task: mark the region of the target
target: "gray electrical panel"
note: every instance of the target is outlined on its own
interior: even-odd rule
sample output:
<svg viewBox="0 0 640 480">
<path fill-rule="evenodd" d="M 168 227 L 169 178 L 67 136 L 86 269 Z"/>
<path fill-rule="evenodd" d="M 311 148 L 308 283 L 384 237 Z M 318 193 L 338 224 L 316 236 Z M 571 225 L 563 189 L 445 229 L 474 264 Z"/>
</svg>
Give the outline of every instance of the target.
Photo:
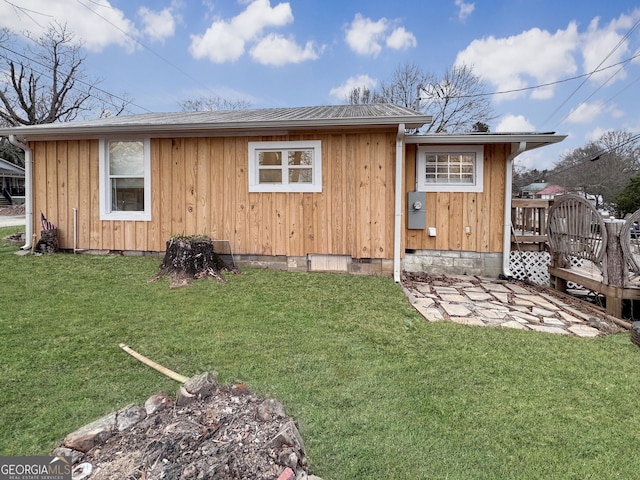
<svg viewBox="0 0 640 480">
<path fill-rule="evenodd" d="M 408 202 L 407 209 L 408 229 L 426 229 L 426 192 L 408 192 Z"/>
</svg>

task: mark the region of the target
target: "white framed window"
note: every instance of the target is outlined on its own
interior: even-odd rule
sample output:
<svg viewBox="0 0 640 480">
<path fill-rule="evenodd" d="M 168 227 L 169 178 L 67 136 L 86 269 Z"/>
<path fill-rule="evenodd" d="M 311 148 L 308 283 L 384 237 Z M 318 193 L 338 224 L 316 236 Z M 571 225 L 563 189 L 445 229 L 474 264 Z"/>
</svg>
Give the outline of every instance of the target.
<svg viewBox="0 0 640 480">
<path fill-rule="evenodd" d="M 322 160 L 321 141 L 293 141 L 249 142 L 248 162 L 249 186 L 249 192 L 322 192 Z"/>
<path fill-rule="evenodd" d="M 100 204 L 100 220 L 138 220 L 147 221 L 151 220 L 150 139 L 101 139 L 99 148 Z"/>
<path fill-rule="evenodd" d="M 417 150 L 416 173 L 416 187 L 418 191 L 433 192 L 483 192 L 483 146 L 465 145 L 431 145 L 429 146 L 419 146 Z"/>
</svg>

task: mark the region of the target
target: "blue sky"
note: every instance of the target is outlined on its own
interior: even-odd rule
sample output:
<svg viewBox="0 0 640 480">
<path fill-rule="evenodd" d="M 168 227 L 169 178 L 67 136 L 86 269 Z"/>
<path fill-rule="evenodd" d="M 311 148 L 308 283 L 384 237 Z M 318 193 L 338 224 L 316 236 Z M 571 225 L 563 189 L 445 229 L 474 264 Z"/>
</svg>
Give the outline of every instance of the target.
<svg viewBox="0 0 640 480">
<path fill-rule="evenodd" d="M 178 111 L 180 101 L 205 96 L 247 101 L 255 108 L 342 104 L 346 93 L 352 86 L 376 87 L 380 81 L 388 81 L 397 67 L 408 62 L 438 76 L 455 64 L 468 63 L 493 92 L 512 91 L 491 96 L 497 118 L 490 125 L 492 131 L 552 131 L 570 136 L 560 144 L 524 154 L 517 161 L 522 167 L 549 168 L 565 153 L 599 137 L 606 130 L 623 130 L 640 134 L 640 58 L 629 60 L 640 53 L 640 5 L 630 1 L 554 0 L 451 0 L 416 2 L 394 2 L 383 0 L 117 0 L 0 0 L 0 27 L 39 34 L 53 19 L 65 23 L 85 45 L 87 74 L 103 79 L 100 87 L 117 95 L 125 93 L 134 99 L 129 112 Z M 552 84 L 543 88 L 530 88 L 544 84 Z"/>
</svg>

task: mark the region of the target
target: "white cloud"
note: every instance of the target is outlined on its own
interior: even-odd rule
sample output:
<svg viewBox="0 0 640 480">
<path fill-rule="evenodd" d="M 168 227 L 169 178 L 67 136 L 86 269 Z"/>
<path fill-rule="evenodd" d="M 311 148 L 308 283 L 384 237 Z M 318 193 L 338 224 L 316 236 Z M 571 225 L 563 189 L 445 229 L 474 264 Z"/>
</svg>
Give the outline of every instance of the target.
<svg viewBox="0 0 640 480">
<path fill-rule="evenodd" d="M 152 42 L 164 42 L 165 39 L 174 35 L 176 27 L 176 22 L 171 8 L 166 8 L 157 12 L 149 9 L 143 6 L 139 8 L 138 13 L 144 26 L 143 32 Z"/>
<path fill-rule="evenodd" d="M 599 140 L 602 136 L 604 134 L 612 130 L 608 128 L 596 127 L 591 130 L 585 134 L 585 140 L 588 142 L 594 142 Z"/>
<path fill-rule="evenodd" d="M 386 41 L 386 45 L 390 48 L 398 50 L 402 50 L 417 46 L 417 42 L 416 38 L 414 34 L 406 31 L 404 27 L 399 27 L 394 29 L 391 34 L 387 37 Z"/>
<path fill-rule="evenodd" d="M 523 115 L 518 115 L 508 114 L 503 118 L 495 128 L 495 132 L 530 132 L 535 131 L 534 125 L 529 122 Z"/>
<path fill-rule="evenodd" d="M 258 42 L 250 51 L 251 57 L 259 63 L 267 65 L 280 66 L 290 63 L 299 63 L 308 60 L 314 60 L 318 58 L 318 54 L 312 42 L 307 42 L 304 48 L 299 47 L 294 40 L 290 38 L 286 38 L 272 33 Z"/>
<path fill-rule="evenodd" d="M 622 15 L 616 20 L 612 20 L 608 25 L 599 28 L 599 18 L 594 18 L 590 23 L 586 32 L 582 37 L 583 46 L 582 51 L 584 72 L 590 72 L 614 64 L 618 63 L 628 57 L 630 52 L 628 41 L 619 30 L 623 29 L 625 34 L 633 17 Z M 625 70 L 614 68 L 592 74 L 591 79 L 600 83 L 611 77 L 611 83 L 626 78 Z M 634 21 L 640 18 L 636 9 Z M 617 74 L 612 77 L 613 73 Z"/>
<path fill-rule="evenodd" d="M 258 35 L 267 27 L 277 27 L 286 25 L 293 22 L 294 18 L 289 3 L 281 3 L 272 8 L 270 4 L 270 0 L 253 0 L 242 13 L 233 18 L 231 22 L 235 29 L 247 39 L 252 39 Z"/>
<path fill-rule="evenodd" d="M 356 13 L 355 17 L 347 31 L 346 38 L 347 43 L 352 50 L 361 55 L 370 55 L 375 57 L 381 52 L 382 48 L 381 43 L 384 39 L 388 24 L 387 20 L 383 18 L 375 22 L 368 18 L 363 17 L 360 13 Z"/>
<path fill-rule="evenodd" d="M 522 89 L 529 85 L 532 78 L 535 84 L 549 83 L 575 74 L 577 70 L 574 54 L 579 45 L 579 37 L 576 23 L 571 22 L 565 30 L 558 30 L 555 35 L 535 27 L 518 35 L 505 38 L 496 38 L 492 36 L 471 42 L 466 49 L 458 53 L 455 64 L 459 65 L 463 64 L 472 65 L 475 73 L 494 85 L 498 91 L 504 91 Z M 547 87 L 545 91 L 536 92 L 536 98 L 550 98 L 553 92 L 553 87 Z M 524 93 L 514 93 L 511 98 L 522 95 Z M 498 96 L 497 101 L 510 97 Z"/>
<path fill-rule="evenodd" d="M 560 29 L 553 33 L 536 27 L 513 36 L 501 38 L 491 36 L 472 41 L 466 48 L 458 53 L 455 63 L 473 65 L 474 72 L 493 85 L 496 91 L 521 90 L 510 94 L 505 94 L 495 97 L 496 101 L 511 99 L 528 95 L 533 99 L 552 99 L 556 89 L 553 84 L 530 90 L 522 90 L 528 87 L 551 83 L 621 62 L 632 55 L 628 38 L 624 37 L 640 18 L 640 7 L 629 14 L 624 14 L 602 26 L 599 18 L 594 18 L 581 33 L 576 22 L 570 22 L 565 29 Z M 624 79 L 626 75 L 625 70 L 615 67 L 590 76 L 590 80 L 602 85 L 604 81 L 616 73 L 607 84 Z"/>
<path fill-rule="evenodd" d="M 238 60 L 245 52 L 247 43 L 254 43 L 249 52 L 252 58 L 259 63 L 267 65 L 280 66 L 290 63 L 299 63 L 303 61 L 317 59 L 319 55 L 319 50 L 312 42 L 308 42 L 303 46 L 298 45 L 292 37 L 287 38 L 278 34 L 270 33 L 262 37 L 263 32 L 268 28 L 275 27 L 281 27 L 291 23 L 294 19 L 289 3 L 280 3 L 272 8 L 269 0 L 254 0 L 249 2 L 245 10 L 229 20 L 215 19 L 203 35 L 192 35 L 189 50 L 193 57 L 198 59 L 205 58 L 217 63 Z"/>
<path fill-rule="evenodd" d="M 237 60 L 245 51 L 245 40 L 238 33 L 231 24 L 221 21 L 212 23 L 203 36 L 191 36 L 191 44 L 188 50 L 195 59 L 207 58 L 213 62 L 220 63 Z"/>
<path fill-rule="evenodd" d="M 294 18 L 289 3 L 281 3 L 271 8 L 270 0 L 253 0 L 241 13 L 229 20 L 216 19 L 203 35 L 191 35 L 191 44 L 188 50 L 195 59 L 206 58 L 217 63 L 237 60 L 245 51 L 245 46 L 247 42 L 258 40 L 263 31 L 270 27 L 279 27 L 292 23 Z"/>
<path fill-rule="evenodd" d="M 604 104 L 599 101 L 598 102 L 588 103 L 583 103 L 571 110 L 570 114 L 566 117 L 565 121 L 569 123 L 588 123 L 593 121 L 599 117 L 604 112 L 605 108 Z"/>
<path fill-rule="evenodd" d="M 0 2 L 0 28 L 4 27 L 19 33 L 27 30 L 37 37 L 45 32 L 51 22 L 56 21 L 61 24 L 66 24 L 69 31 L 74 33 L 76 40 L 81 41 L 88 50 L 98 52 L 111 45 L 121 46 L 128 51 L 133 51 L 136 46 L 135 38 L 139 35 L 133 22 L 125 17 L 124 13 L 110 4 L 109 0 L 102 0 L 99 4 L 95 2 L 85 2 L 81 3 L 74 0 L 21 0 L 17 2 Z"/>
<path fill-rule="evenodd" d="M 360 75 L 348 78 L 343 84 L 330 90 L 330 96 L 340 101 L 344 101 L 352 90 L 355 88 L 365 88 L 372 90 L 376 87 L 377 81 L 367 75 Z"/>
<path fill-rule="evenodd" d="M 459 20 L 463 21 L 470 16 L 473 12 L 475 8 L 475 3 L 467 3 L 462 0 L 455 0 L 455 4 L 458 8 L 458 16 Z"/>
<path fill-rule="evenodd" d="M 369 18 L 363 17 L 361 13 L 356 13 L 353 20 L 346 29 L 346 42 L 350 49 L 359 55 L 377 57 L 383 49 L 383 42 L 387 47 L 398 50 L 417 46 L 417 41 L 415 35 L 407 30 L 403 27 L 397 27 L 388 34 L 387 33 L 392 26 L 391 22 L 384 18 L 374 21 Z"/>
</svg>

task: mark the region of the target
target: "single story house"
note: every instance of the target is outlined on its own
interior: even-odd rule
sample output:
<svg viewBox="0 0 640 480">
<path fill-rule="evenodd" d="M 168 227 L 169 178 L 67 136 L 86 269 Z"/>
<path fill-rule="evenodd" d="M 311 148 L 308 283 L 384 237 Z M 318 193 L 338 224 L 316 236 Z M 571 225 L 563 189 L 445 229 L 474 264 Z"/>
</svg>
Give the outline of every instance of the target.
<svg viewBox="0 0 640 480">
<path fill-rule="evenodd" d="M 537 193 L 542 190 L 548 187 L 550 183 L 544 182 L 535 182 L 522 187 L 518 195 L 523 198 L 535 198 Z"/>
<path fill-rule="evenodd" d="M 435 273 L 465 273 L 496 276 L 508 269 L 512 161 L 519 153 L 561 141 L 566 137 L 547 133 L 497 134 L 410 134 L 431 121 L 431 117 L 394 104 L 305 107 L 187 113 L 155 113 L 91 120 L 0 129 L 0 134 L 25 151 L 27 182 L 27 239 L 38 229 L 41 212 L 57 226 L 60 247 L 67 250 L 143 254 L 164 252 L 168 240 L 176 234 L 204 234 L 228 241 L 237 263 L 295 270 L 324 270 L 390 274 L 399 282 L 402 270 L 425 270 Z"/>
<path fill-rule="evenodd" d="M 24 201 L 25 187 L 25 170 L 21 167 L 1 158 L 0 159 L 0 204 L 4 204 L 3 199 L 8 203 L 21 203 Z"/>
<path fill-rule="evenodd" d="M 549 185 L 536 193 L 534 197 L 538 198 L 551 200 L 555 198 L 556 196 L 568 193 L 566 188 L 562 186 L 558 185 Z"/>
</svg>

